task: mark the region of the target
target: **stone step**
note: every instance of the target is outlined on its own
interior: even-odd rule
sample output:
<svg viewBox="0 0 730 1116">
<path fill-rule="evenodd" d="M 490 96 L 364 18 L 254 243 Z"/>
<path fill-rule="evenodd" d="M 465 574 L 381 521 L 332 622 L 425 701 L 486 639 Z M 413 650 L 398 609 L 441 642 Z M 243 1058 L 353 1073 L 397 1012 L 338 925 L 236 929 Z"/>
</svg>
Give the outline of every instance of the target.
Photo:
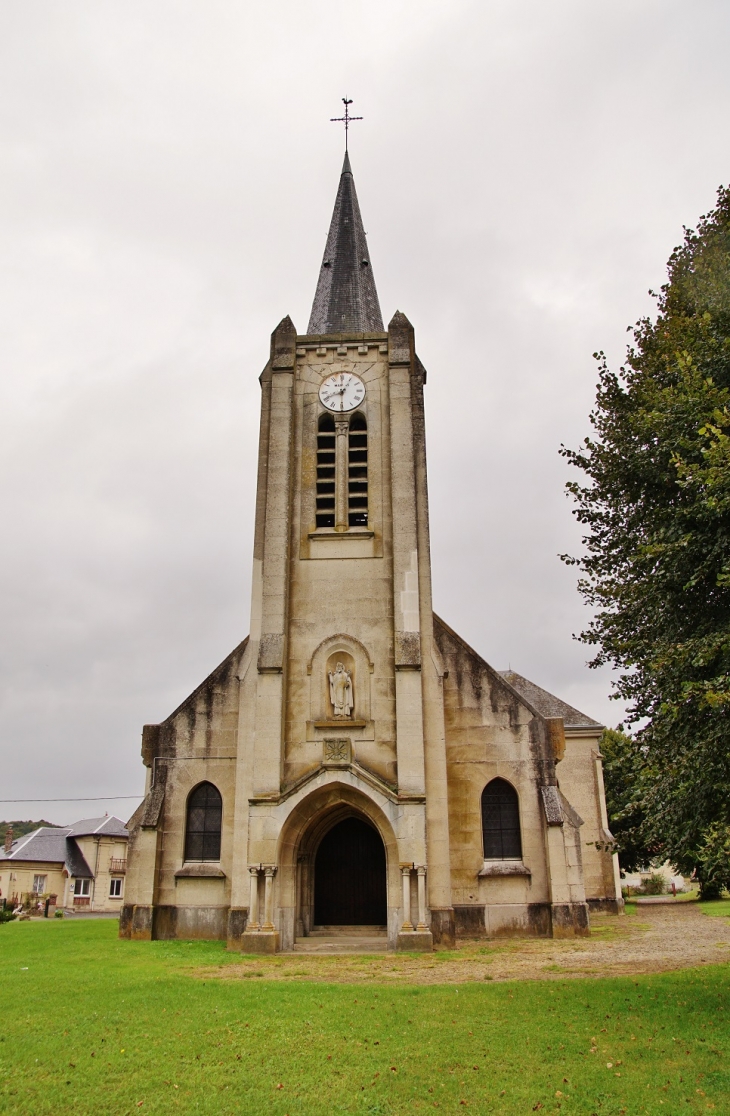
<svg viewBox="0 0 730 1116">
<path fill-rule="evenodd" d="M 329 938 L 336 937 L 387 937 L 387 930 L 386 926 L 364 925 L 342 925 L 318 926 L 314 926 L 308 937 L 325 937 Z"/>
<path fill-rule="evenodd" d="M 313 935 L 295 940 L 292 952 L 298 953 L 338 954 L 343 953 L 364 953 L 385 952 L 387 948 L 387 935 L 382 933 L 377 935 L 337 935 L 333 936 Z"/>
</svg>

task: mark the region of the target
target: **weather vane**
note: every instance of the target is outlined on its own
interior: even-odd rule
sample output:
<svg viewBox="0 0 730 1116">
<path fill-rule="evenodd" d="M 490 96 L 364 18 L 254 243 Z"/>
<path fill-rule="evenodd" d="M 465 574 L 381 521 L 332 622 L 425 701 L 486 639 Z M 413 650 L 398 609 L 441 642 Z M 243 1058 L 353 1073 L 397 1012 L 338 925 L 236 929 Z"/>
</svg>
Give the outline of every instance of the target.
<svg viewBox="0 0 730 1116">
<path fill-rule="evenodd" d="M 346 154 L 348 150 L 348 130 L 351 122 L 357 120 L 362 120 L 362 117 L 349 115 L 349 107 L 353 102 L 352 100 L 345 97 L 342 100 L 345 107 L 344 116 L 339 118 L 330 118 L 331 122 L 343 122 L 345 126 Z"/>
</svg>

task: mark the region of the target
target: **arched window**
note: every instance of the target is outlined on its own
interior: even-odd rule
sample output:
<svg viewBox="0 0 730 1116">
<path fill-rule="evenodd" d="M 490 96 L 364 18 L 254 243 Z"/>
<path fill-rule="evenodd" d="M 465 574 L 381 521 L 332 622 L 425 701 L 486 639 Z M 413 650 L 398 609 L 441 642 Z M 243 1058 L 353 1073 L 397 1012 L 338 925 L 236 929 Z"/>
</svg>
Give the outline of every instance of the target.
<svg viewBox="0 0 730 1116">
<path fill-rule="evenodd" d="M 189 796 L 187 807 L 185 850 L 185 860 L 196 861 L 216 861 L 220 860 L 222 809 L 222 798 L 217 788 L 208 782 L 202 782 Z"/>
<path fill-rule="evenodd" d="M 335 426 L 333 414 L 325 413 L 320 416 L 318 423 L 317 452 L 316 509 L 316 527 L 335 527 Z"/>
<path fill-rule="evenodd" d="M 368 462 L 367 423 L 363 412 L 356 412 L 350 419 L 348 453 L 348 523 L 349 527 L 360 526 L 368 527 Z"/>
<path fill-rule="evenodd" d="M 484 858 L 488 860 L 511 859 L 521 859 L 522 855 L 518 795 L 514 788 L 505 779 L 495 778 L 484 789 L 481 800 Z"/>
</svg>

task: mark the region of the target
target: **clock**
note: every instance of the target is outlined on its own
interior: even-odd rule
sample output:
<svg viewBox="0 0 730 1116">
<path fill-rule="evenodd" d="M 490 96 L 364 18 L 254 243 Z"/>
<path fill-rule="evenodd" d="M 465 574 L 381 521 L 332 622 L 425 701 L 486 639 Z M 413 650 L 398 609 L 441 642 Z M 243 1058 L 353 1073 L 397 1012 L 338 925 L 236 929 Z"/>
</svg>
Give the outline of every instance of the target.
<svg viewBox="0 0 730 1116">
<path fill-rule="evenodd" d="M 333 412 L 348 412 L 353 410 L 361 404 L 365 396 L 365 386 L 362 380 L 352 372 L 341 372 L 329 376 L 322 384 L 319 391 L 319 398 L 324 407 Z"/>
</svg>

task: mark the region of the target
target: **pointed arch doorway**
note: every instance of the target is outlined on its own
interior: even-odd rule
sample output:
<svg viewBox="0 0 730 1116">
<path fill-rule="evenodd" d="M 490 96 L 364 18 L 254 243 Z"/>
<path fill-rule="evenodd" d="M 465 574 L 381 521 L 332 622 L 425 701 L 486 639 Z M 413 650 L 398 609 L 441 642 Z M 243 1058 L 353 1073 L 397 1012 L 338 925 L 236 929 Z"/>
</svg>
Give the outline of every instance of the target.
<svg viewBox="0 0 730 1116">
<path fill-rule="evenodd" d="M 378 830 L 361 816 L 351 815 L 334 824 L 323 836 L 317 848 L 314 861 L 314 925 L 322 927 L 351 926 L 385 927 L 387 920 L 387 892 L 385 847 Z"/>
</svg>

